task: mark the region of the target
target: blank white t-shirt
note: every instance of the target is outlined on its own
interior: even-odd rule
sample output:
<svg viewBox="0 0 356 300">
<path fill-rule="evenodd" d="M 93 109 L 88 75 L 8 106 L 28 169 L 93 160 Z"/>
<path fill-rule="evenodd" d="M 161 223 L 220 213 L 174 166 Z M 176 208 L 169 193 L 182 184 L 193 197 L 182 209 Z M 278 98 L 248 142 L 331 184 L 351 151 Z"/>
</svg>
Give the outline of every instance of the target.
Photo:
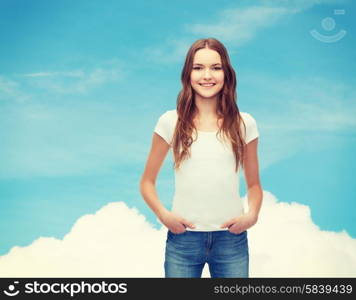
<svg viewBox="0 0 356 300">
<path fill-rule="evenodd" d="M 195 229 L 186 228 L 187 230 L 196 231 L 207 231 L 228 230 L 220 228 L 223 223 L 243 214 L 243 205 L 239 193 L 239 180 L 240 168 L 235 173 L 235 157 L 229 141 L 216 137 L 216 131 L 212 132 L 198 131 L 197 140 L 192 143 L 191 148 L 191 157 L 182 161 L 179 170 L 174 170 L 175 174 L 175 192 L 172 205 L 172 212 L 195 224 Z M 176 109 L 167 111 L 160 116 L 155 126 L 154 131 L 164 139 L 170 146 L 172 151 L 172 140 L 176 124 L 178 117 Z M 243 112 L 239 112 L 246 125 L 246 135 L 244 135 L 246 144 L 258 137 L 259 135 L 255 119 L 250 114 Z"/>
</svg>

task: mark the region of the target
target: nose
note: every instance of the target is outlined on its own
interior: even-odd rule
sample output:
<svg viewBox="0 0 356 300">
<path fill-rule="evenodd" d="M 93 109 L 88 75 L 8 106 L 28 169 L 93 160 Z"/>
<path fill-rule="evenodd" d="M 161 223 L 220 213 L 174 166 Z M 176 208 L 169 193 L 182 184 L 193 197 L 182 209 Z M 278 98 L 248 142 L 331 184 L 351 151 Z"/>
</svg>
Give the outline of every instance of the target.
<svg viewBox="0 0 356 300">
<path fill-rule="evenodd" d="M 211 78 L 211 74 L 209 69 L 207 68 L 204 73 L 203 77 L 205 78 L 203 79 L 207 79 Z"/>
</svg>

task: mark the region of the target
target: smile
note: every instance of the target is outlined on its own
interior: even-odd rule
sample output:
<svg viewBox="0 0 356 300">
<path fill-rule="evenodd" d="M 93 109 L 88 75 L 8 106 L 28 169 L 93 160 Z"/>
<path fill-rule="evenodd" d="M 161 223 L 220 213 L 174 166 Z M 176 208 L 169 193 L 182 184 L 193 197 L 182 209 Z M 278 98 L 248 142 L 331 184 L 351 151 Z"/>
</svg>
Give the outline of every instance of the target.
<svg viewBox="0 0 356 300">
<path fill-rule="evenodd" d="M 205 87 L 211 87 L 215 85 L 215 83 L 210 83 L 208 84 L 199 84 L 200 86 Z"/>
</svg>

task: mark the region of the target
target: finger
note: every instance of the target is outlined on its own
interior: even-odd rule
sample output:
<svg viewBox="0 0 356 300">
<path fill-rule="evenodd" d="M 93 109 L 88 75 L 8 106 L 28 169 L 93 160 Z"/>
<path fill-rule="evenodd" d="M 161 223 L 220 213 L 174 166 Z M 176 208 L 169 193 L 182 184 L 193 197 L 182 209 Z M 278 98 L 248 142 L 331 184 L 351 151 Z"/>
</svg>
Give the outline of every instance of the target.
<svg viewBox="0 0 356 300">
<path fill-rule="evenodd" d="M 184 225 L 179 223 L 180 224 L 177 224 L 174 228 L 173 227 L 171 231 L 176 234 L 182 233 L 186 231 L 185 227 Z"/>
<path fill-rule="evenodd" d="M 235 224 L 231 226 L 229 230 L 233 231 L 234 233 L 239 234 L 245 230 L 245 227 L 240 224 L 235 223 Z"/>
<path fill-rule="evenodd" d="M 221 225 L 221 228 L 224 228 L 229 227 L 234 224 L 235 221 L 234 220 L 230 220 Z"/>
<path fill-rule="evenodd" d="M 194 227 L 196 226 L 192 223 L 187 221 L 188 220 L 182 219 L 181 222 L 183 225 L 192 229 L 196 228 Z"/>
</svg>

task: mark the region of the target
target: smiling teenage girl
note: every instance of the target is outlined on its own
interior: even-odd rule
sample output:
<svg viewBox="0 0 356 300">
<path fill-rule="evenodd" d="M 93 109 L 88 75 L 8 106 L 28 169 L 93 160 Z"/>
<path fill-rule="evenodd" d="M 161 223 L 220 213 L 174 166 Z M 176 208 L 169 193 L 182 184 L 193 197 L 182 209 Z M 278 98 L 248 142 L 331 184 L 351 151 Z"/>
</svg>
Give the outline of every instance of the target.
<svg viewBox="0 0 356 300">
<path fill-rule="evenodd" d="M 249 256 L 247 230 L 257 222 L 258 216 L 262 201 L 262 190 L 259 178 L 257 148 L 259 135 L 255 119 L 250 114 L 239 111 L 236 101 L 236 77 L 227 52 L 223 44 L 215 39 L 209 38 L 197 40 L 190 48 L 187 54 L 181 77 L 183 87 L 178 96 L 176 109 L 167 111 L 160 116 L 155 126 L 151 149 L 140 184 L 140 190 L 144 199 L 160 220 L 168 228 L 167 235 L 164 268 L 166 277 L 201 277 L 203 266 L 208 263 L 211 277 L 249 277 Z M 170 148 L 174 155 L 175 189 L 172 210 L 167 210 L 160 202 L 155 187 L 156 178 L 163 162 Z M 247 187 L 249 210 L 245 214 L 239 192 L 239 175 L 241 167 L 244 171 Z"/>
</svg>

